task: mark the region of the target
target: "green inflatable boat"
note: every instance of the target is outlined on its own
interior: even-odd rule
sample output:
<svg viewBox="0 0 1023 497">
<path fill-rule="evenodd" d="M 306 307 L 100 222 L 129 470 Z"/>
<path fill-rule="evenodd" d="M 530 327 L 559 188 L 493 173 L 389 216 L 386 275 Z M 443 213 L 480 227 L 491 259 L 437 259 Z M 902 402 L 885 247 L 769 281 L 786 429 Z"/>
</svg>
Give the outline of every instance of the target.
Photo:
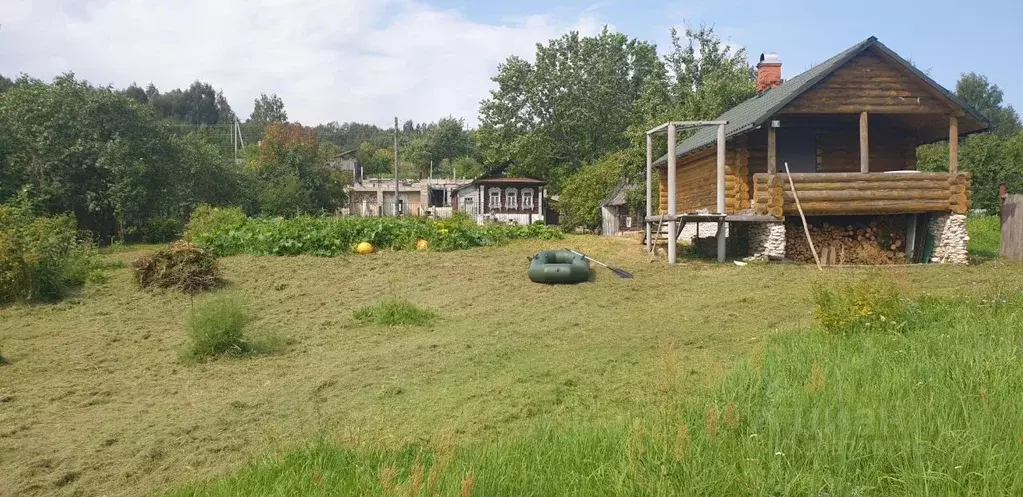
<svg viewBox="0 0 1023 497">
<path fill-rule="evenodd" d="M 589 280 L 590 276 L 589 262 L 583 257 L 566 250 L 551 250 L 549 251 L 541 251 L 532 257 L 528 270 L 528 275 L 531 281 L 539 283 L 577 283 Z"/>
</svg>

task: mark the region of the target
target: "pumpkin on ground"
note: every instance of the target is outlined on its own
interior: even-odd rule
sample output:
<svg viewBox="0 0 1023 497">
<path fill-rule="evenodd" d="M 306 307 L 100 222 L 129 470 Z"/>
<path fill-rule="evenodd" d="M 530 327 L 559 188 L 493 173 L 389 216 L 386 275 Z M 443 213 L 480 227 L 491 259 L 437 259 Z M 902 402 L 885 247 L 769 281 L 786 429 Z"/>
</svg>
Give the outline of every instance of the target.
<svg viewBox="0 0 1023 497">
<path fill-rule="evenodd" d="M 371 253 L 374 251 L 373 245 L 368 242 L 360 242 L 356 247 L 356 252 L 363 255 Z"/>
</svg>

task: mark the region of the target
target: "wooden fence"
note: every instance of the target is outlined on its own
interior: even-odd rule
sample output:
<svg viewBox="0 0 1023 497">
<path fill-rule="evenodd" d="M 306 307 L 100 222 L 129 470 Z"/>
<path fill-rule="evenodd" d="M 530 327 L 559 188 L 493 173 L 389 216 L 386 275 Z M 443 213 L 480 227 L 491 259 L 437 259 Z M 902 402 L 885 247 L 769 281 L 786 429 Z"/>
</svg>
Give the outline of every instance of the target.
<svg viewBox="0 0 1023 497">
<path fill-rule="evenodd" d="M 1000 252 L 1002 257 L 1011 260 L 1023 260 L 1023 195 L 1008 195 L 1001 209 L 1001 248 Z"/>
</svg>

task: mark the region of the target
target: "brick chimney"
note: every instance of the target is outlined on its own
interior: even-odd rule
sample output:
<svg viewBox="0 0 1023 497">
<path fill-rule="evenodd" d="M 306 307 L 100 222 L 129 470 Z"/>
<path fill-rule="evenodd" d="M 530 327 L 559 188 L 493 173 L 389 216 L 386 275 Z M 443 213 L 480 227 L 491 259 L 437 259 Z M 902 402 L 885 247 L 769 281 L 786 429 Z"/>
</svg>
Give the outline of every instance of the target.
<svg viewBox="0 0 1023 497">
<path fill-rule="evenodd" d="M 782 84 L 781 62 L 776 53 L 767 52 L 761 54 L 760 61 L 757 65 L 757 70 L 756 93 L 763 93 L 769 89 L 777 87 Z"/>
</svg>

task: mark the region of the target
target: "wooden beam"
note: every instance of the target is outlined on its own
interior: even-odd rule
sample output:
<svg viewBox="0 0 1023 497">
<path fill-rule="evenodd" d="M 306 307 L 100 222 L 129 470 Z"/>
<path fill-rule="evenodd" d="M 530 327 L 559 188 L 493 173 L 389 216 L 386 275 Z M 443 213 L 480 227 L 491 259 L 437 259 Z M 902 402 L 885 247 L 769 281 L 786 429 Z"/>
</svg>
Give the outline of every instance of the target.
<svg viewBox="0 0 1023 497">
<path fill-rule="evenodd" d="M 667 210 L 666 214 L 670 216 L 676 215 L 677 211 L 677 203 L 676 196 L 677 192 L 676 181 L 676 128 L 673 123 L 669 123 L 667 127 L 667 137 L 668 141 L 667 154 Z M 667 258 L 669 264 L 676 264 L 677 237 L 678 235 L 675 223 L 668 223 L 668 241 Z"/>
<path fill-rule="evenodd" d="M 958 167 L 959 159 L 958 155 L 959 149 L 958 138 L 959 134 L 958 129 L 958 121 L 956 116 L 949 116 L 949 172 L 954 175 L 958 173 Z"/>
<path fill-rule="evenodd" d="M 869 149 L 868 126 L 868 112 L 860 112 L 859 128 L 860 148 L 860 169 L 861 173 L 869 173 Z"/>
<path fill-rule="evenodd" d="M 777 174 L 777 160 L 776 137 L 776 128 L 770 126 L 768 127 L 767 150 L 767 170 L 768 174 Z"/>
</svg>

